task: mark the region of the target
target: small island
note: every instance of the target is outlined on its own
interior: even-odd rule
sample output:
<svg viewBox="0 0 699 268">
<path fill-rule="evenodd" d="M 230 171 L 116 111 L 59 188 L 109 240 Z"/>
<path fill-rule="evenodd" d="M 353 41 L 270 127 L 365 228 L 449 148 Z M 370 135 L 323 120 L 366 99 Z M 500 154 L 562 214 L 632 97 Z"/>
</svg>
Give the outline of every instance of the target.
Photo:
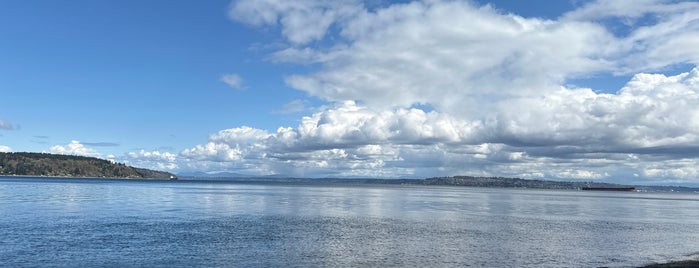
<svg viewBox="0 0 699 268">
<path fill-rule="evenodd" d="M 128 166 L 124 164 L 102 159 L 91 157 L 42 153 L 13 152 L 9 153 L 4 153 L 0 152 L 0 176 L 37 176 L 60 177 L 114 178 L 153 179 L 172 179 L 177 177 L 173 174 L 168 172 L 158 171 Z"/>
</svg>

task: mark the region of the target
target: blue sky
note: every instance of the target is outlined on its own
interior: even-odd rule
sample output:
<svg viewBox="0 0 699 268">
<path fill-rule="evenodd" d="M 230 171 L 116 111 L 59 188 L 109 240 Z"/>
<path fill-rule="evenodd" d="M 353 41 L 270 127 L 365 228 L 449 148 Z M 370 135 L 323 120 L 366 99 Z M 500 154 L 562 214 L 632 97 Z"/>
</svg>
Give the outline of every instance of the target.
<svg viewBox="0 0 699 268">
<path fill-rule="evenodd" d="M 572 179 L 643 183 L 699 183 L 699 88 L 696 65 L 699 60 L 699 3 L 695 1 L 447 1 L 324 1 L 302 0 L 278 1 L 12 1 L 0 5 L 0 151 L 48 152 L 97 156 L 137 166 L 180 172 L 232 172 L 242 174 L 323 177 L 424 177 L 454 175 L 485 175 L 545 179 Z"/>
<path fill-rule="evenodd" d="M 253 124 L 257 127 L 275 129 L 277 125 L 289 119 L 269 112 L 282 106 L 286 100 L 302 97 L 301 93 L 285 88 L 281 75 L 289 67 L 277 66 L 264 61 L 264 51 L 257 52 L 250 49 L 251 44 L 272 42 L 274 37 L 232 22 L 226 16 L 227 1 L 209 1 L 195 4 L 190 1 L 78 1 L 67 3 L 44 1 L 10 1 L 2 4 L 2 62 L 3 119 L 10 120 L 20 131 L 2 134 L 7 141 L 12 138 L 13 148 L 24 151 L 46 151 L 46 145 L 27 140 L 27 136 L 48 136 L 42 142 L 61 144 L 74 139 L 86 142 L 118 143 L 120 148 L 103 148 L 109 153 L 118 153 L 127 150 L 167 147 L 179 150 L 226 126 Z M 236 73 L 246 78 L 241 89 L 233 89 L 220 81 L 221 74 Z"/>
</svg>

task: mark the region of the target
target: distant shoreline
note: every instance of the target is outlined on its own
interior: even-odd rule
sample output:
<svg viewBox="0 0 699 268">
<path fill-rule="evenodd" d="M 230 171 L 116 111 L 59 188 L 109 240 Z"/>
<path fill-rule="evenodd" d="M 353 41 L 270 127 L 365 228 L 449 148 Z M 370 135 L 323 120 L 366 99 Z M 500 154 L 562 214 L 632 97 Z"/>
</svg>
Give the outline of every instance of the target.
<svg viewBox="0 0 699 268">
<path fill-rule="evenodd" d="M 359 186 L 382 185 L 409 186 L 429 186 L 462 187 L 516 189 L 568 190 L 577 191 L 589 186 L 598 187 L 633 188 L 638 192 L 666 192 L 699 193 L 699 188 L 672 186 L 636 186 L 605 183 L 560 181 L 532 180 L 515 178 L 459 176 L 449 177 L 440 177 L 421 179 L 389 179 L 367 178 L 294 178 L 250 177 L 202 177 L 184 176 L 177 179 L 183 182 L 204 182 L 254 184 L 323 185 L 352 185 Z M 136 180 L 167 181 L 171 178 L 116 177 L 88 177 L 66 176 L 28 175 L 12 175 L 2 174 L 0 177 L 35 178 L 80 179 Z"/>
<path fill-rule="evenodd" d="M 43 178 L 50 179 L 96 179 L 119 180 L 148 180 L 167 181 L 170 179 L 166 178 L 152 178 L 130 177 L 88 177 L 66 176 L 59 176 L 37 175 L 13 175 L 1 174 L 0 178 L 6 178 L 10 177 L 19 178 L 30 178 L 45 179 Z"/>
<path fill-rule="evenodd" d="M 0 152 L 0 175 L 19 176 L 45 176 L 56 177 L 119 178 L 142 178 L 147 179 L 154 178 L 161 178 L 168 179 L 176 177 L 173 173 L 129 166 L 123 163 L 93 157 L 43 153 L 19 152 Z"/>
<path fill-rule="evenodd" d="M 513 178 L 493 177 L 478 177 L 466 176 L 440 177 L 421 179 L 387 179 L 365 178 L 301 178 L 245 177 L 208 177 L 185 176 L 178 178 L 182 181 L 201 181 L 222 182 L 245 183 L 276 183 L 295 184 L 360 185 L 397 185 L 430 186 L 462 187 L 495 188 L 559 190 L 581 190 L 585 187 L 591 186 L 596 187 L 635 188 L 637 192 L 672 192 L 699 193 L 699 188 L 675 186 L 660 186 L 624 185 L 607 183 L 535 180 Z"/>
<path fill-rule="evenodd" d="M 689 260 L 675 261 L 664 263 L 649 264 L 638 268 L 694 268 L 699 267 L 699 260 L 694 259 L 696 260 Z"/>
</svg>

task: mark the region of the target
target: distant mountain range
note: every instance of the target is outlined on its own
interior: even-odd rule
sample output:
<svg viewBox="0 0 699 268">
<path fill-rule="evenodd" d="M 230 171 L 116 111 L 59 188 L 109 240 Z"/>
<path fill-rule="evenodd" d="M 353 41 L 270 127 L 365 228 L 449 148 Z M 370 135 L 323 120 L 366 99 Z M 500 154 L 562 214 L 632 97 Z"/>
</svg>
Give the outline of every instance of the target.
<svg viewBox="0 0 699 268">
<path fill-rule="evenodd" d="M 97 158 L 80 156 L 39 153 L 33 153 L 16 152 L 12 153 L 0 153 L 0 176 L 41 176 L 74 177 L 109 178 L 141 178 L 168 179 L 175 176 L 171 173 L 127 166 L 123 164 Z"/>
</svg>

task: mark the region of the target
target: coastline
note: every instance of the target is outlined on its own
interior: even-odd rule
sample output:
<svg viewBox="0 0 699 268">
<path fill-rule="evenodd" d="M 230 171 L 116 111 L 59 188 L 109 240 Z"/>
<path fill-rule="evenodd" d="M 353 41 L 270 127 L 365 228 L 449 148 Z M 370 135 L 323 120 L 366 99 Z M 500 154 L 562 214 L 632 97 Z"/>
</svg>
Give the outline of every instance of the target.
<svg viewBox="0 0 699 268">
<path fill-rule="evenodd" d="M 0 174 L 0 178 L 18 178 L 90 179 L 127 180 L 148 180 L 155 181 L 168 180 L 200 182 L 255 184 L 318 185 L 368 186 L 383 185 L 404 186 L 461 187 L 515 189 L 525 189 L 591 191 L 595 190 L 584 189 L 583 183 L 578 182 L 566 181 L 528 180 L 514 178 L 482 177 L 459 176 L 446 178 L 398 179 L 356 178 L 306 178 L 284 177 L 214 177 L 176 176 L 177 180 L 170 177 L 100 177 L 88 176 L 84 177 L 72 176 L 64 176 Z M 699 193 L 699 188 L 676 186 L 652 186 L 614 185 L 614 190 L 623 189 L 626 193 L 628 188 L 634 190 L 629 192 L 657 192 L 680 193 Z"/>
<path fill-rule="evenodd" d="M 693 260 L 670 261 L 672 262 L 650 264 L 639 267 L 640 268 L 694 268 L 699 267 L 699 259 L 692 259 Z"/>
<path fill-rule="evenodd" d="M 2 174 L 4 175 L 0 175 L 0 178 L 25 178 L 48 179 L 99 179 L 122 180 L 171 180 L 168 178 L 152 178 L 130 177 L 89 177 L 67 176 L 59 176 L 37 175 L 6 175 Z"/>
</svg>

